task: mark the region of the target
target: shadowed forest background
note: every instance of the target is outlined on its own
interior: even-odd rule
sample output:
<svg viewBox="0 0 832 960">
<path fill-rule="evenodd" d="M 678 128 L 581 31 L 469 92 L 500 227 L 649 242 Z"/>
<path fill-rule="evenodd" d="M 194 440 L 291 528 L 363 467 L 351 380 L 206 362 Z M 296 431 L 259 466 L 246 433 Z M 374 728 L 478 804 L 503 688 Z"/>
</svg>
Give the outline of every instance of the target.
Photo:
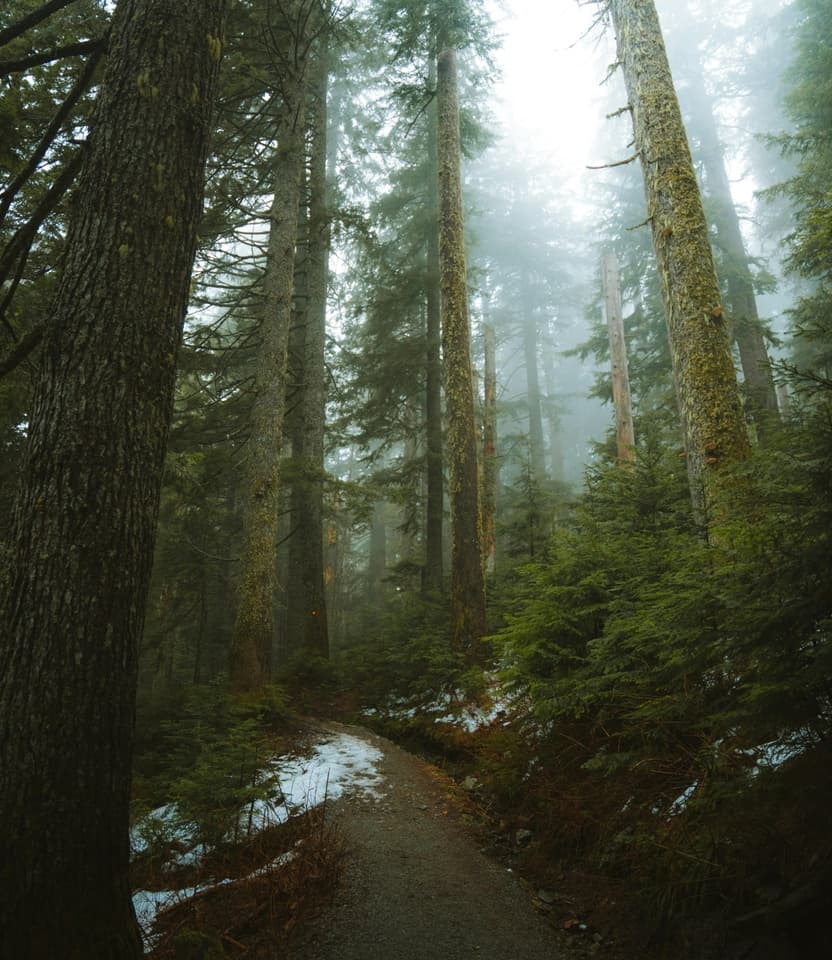
<svg viewBox="0 0 832 960">
<path fill-rule="evenodd" d="M 512 109 L 498 71 L 505 11 L 473 0 L 162 2 L 11 2 L 0 10 L 0 827 L 3 889 L 21 891 L 0 910 L 0 941 L 25 959 L 64 942 L 68 957 L 141 955 L 129 894 L 127 824 L 175 804 L 208 849 L 226 849 L 237 809 L 258 797 L 257 760 L 297 737 L 299 716 L 332 717 L 368 725 L 438 762 L 473 794 L 482 828 L 537 886 L 575 889 L 634 952 L 699 958 L 805 956 L 822 948 L 830 896 L 830 723 L 832 719 L 832 2 L 828 0 L 657 0 L 662 33 L 651 34 L 652 0 L 548 0 L 545 25 L 559 4 L 582 15 L 573 34 L 551 37 L 552 63 L 567 52 L 592 66 L 597 126 L 573 131 L 593 152 L 574 170 L 571 130 L 548 128 L 537 146 L 497 116 Z M 321 859 L 293 879 L 299 890 L 336 882 L 327 825 L 309 820 Z M 152 857 L 170 856 L 176 833 L 144 838 L 131 887 L 159 881 Z M 29 940 L 34 901 L 54 905 L 40 941 Z M 558 69 L 552 102 L 573 97 L 569 75 Z M 70 890 L 75 870 L 92 875 L 88 895 Z M 156 956 L 186 956 L 188 947 L 163 941 Z"/>
</svg>

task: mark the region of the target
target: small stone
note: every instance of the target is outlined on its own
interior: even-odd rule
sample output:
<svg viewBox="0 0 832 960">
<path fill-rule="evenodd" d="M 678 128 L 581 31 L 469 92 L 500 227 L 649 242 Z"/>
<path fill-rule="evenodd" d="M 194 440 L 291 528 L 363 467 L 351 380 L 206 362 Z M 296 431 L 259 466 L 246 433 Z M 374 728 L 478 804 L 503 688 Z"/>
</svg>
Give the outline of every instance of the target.
<svg viewBox="0 0 832 960">
<path fill-rule="evenodd" d="M 479 780 L 473 776 L 468 776 L 463 780 L 461 785 L 464 790 L 471 792 L 477 790 L 480 786 Z"/>
<path fill-rule="evenodd" d="M 549 891 L 541 889 L 537 891 L 537 895 L 538 899 L 547 904 L 554 904 L 556 899 L 554 894 Z"/>
<path fill-rule="evenodd" d="M 518 845 L 529 842 L 533 835 L 531 831 L 522 827 L 515 832 L 515 841 Z"/>
</svg>

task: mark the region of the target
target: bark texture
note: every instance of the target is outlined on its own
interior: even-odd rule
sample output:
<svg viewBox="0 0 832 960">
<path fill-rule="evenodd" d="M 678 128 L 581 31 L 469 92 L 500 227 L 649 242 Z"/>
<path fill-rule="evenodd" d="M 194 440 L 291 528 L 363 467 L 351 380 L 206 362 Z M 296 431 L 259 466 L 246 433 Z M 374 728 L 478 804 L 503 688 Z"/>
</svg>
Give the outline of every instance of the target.
<svg viewBox="0 0 832 960">
<path fill-rule="evenodd" d="M 453 49 L 445 48 L 438 57 L 438 171 L 440 222 L 440 260 L 443 352 L 447 417 L 447 447 L 449 466 L 452 533 L 452 609 L 454 642 L 476 660 L 482 655 L 481 639 L 485 631 L 485 592 L 481 553 L 480 504 L 469 321 L 460 172 L 460 139 L 456 55 Z"/>
<path fill-rule="evenodd" d="M 632 112 L 636 149 L 642 165 L 648 210 L 666 314 L 671 352 L 685 434 L 685 447 L 693 501 L 699 513 L 709 520 L 714 502 L 720 492 L 722 468 L 749 455 L 749 443 L 731 355 L 726 318 L 713 261 L 704 212 L 657 15 L 653 0 L 611 0 L 610 7 L 617 36 L 618 51 Z"/>
<path fill-rule="evenodd" d="M 541 395 L 538 367 L 538 334 L 536 313 L 532 293 L 532 279 L 524 269 L 521 273 L 521 295 L 523 330 L 524 360 L 526 376 L 526 388 L 529 423 L 529 451 L 533 483 L 539 486 L 546 480 L 545 467 Z"/>
<path fill-rule="evenodd" d="M 696 126 L 699 133 L 702 159 L 705 168 L 706 188 L 714 204 L 714 221 L 718 243 L 725 257 L 724 266 L 732 334 L 738 347 L 746 393 L 746 406 L 760 438 L 764 438 L 768 428 L 779 419 L 775 385 L 763 331 L 759 316 L 751 271 L 725 165 L 724 155 L 713 113 L 713 108 L 704 91 L 700 73 L 695 94 Z"/>
<path fill-rule="evenodd" d="M 482 501 L 484 565 L 487 574 L 494 574 L 496 567 L 496 552 L 495 529 L 497 479 L 497 457 L 496 452 L 497 428 L 496 336 L 493 326 L 487 325 L 483 327 L 484 341 L 484 389 L 483 440 L 483 488 Z"/>
<path fill-rule="evenodd" d="M 440 593 L 443 583 L 443 538 L 444 504 L 443 441 L 441 389 L 442 385 L 440 279 L 438 219 L 438 174 L 436 108 L 433 102 L 428 129 L 428 145 L 430 172 L 428 191 L 429 210 L 426 238 L 427 263 L 426 286 L 426 388 L 425 401 L 426 435 L 426 487 L 425 560 L 422 590 L 426 593 Z M 431 58 L 431 76 L 428 82 L 435 81 L 435 64 Z"/>
<path fill-rule="evenodd" d="M 551 479 L 556 483 L 564 483 L 563 443 L 562 442 L 560 418 L 556 396 L 557 392 L 556 388 L 557 380 L 554 359 L 554 351 L 546 349 L 543 353 L 543 362 L 544 380 L 546 392 L 546 411 L 548 423 Z M 554 320 L 550 318 L 548 334 L 551 342 L 557 342 L 557 336 L 554 326 Z"/>
<path fill-rule="evenodd" d="M 608 253 L 602 259 L 602 274 L 610 350 L 612 389 L 616 426 L 617 458 L 622 465 L 631 464 L 635 458 L 635 441 L 629 381 L 618 263 L 614 254 Z"/>
<path fill-rule="evenodd" d="M 243 489 L 243 532 L 236 616 L 229 659 L 230 684 L 236 693 L 258 690 L 271 679 L 271 651 L 275 638 L 275 592 L 277 584 L 278 506 L 280 479 L 280 460 L 283 432 L 288 343 L 292 312 L 294 261 L 304 148 L 304 80 L 306 43 L 294 32 L 302 0 L 288 6 L 275 53 L 275 68 L 281 70 L 282 109 L 276 132 L 277 146 L 273 171 L 273 198 L 269 214 L 270 224 L 266 269 L 263 281 L 263 301 L 260 337 L 249 438 L 245 450 Z"/>
<path fill-rule="evenodd" d="M 114 15 L 107 68 L 97 103 L 69 229 L 58 292 L 46 327 L 31 417 L 28 449 L 16 511 L 0 618 L 0 953 L 16 960 L 138 958 L 142 953 L 128 882 L 128 813 L 137 655 L 152 556 L 165 445 L 172 409 L 175 369 L 203 195 L 203 175 L 226 5 L 222 0 L 121 0 Z"/>
<path fill-rule="evenodd" d="M 290 546 L 290 574 L 294 588 L 288 594 L 288 644 L 291 651 L 301 650 L 323 657 L 329 656 L 329 638 L 324 580 L 323 531 L 324 448 L 326 392 L 325 343 L 330 232 L 327 199 L 327 110 L 328 60 L 325 44 L 320 45 L 310 86 L 308 106 L 309 121 L 308 207 L 302 247 L 304 283 L 303 296 L 296 298 L 295 322 L 301 329 L 297 338 L 300 355 L 295 358 L 297 371 L 294 424 L 292 435 L 293 476 L 292 487 L 292 538 Z"/>
</svg>

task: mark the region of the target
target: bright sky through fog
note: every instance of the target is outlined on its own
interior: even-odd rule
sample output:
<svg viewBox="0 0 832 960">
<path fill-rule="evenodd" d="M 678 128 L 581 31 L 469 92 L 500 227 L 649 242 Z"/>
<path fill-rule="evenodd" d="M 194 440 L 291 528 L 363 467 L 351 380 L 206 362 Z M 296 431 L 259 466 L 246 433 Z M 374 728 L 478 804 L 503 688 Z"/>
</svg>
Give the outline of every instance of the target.
<svg viewBox="0 0 832 960">
<path fill-rule="evenodd" d="M 587 176 L 587 164 L 600 164 L 616 158 L 598 156 L 593 141 L 604 121 L 600 87 L 607 60 L 594 54 L 598 33 L 597 27 L 589 37 L 585 36 L 597 12 L 595 5 L 579 6 L 577 0 L 505 0 L 502 10 L 493 8 L 498 34 L 503 36 L 502 49 L 496 53 L 503 75 L 496 88 L 497 100 L 495 108 L 507 134 L 515 143 L 519 156 L 530 153 L 545 159 L 569 178 Z"/>
</svg>

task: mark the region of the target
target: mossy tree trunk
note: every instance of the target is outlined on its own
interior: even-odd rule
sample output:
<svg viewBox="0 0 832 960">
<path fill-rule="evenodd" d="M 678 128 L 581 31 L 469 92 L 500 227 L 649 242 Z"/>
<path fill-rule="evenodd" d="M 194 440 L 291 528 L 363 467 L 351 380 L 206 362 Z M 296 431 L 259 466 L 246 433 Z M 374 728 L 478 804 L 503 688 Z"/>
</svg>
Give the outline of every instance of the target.
<svg viewBox="0 0 832 960">
<path fill-rule="evenodd" d="M 540 382 L 538 366 L 539 339 L 531 276 L 526 270 L 521 270 L 521 287 L 522 324 L 529 430 L 529 446 L 530 464 L 534 483 L 540 486 L 546 479 Z"/>
<path fill-rule="evenodd" d="M 299 15 L 308 8 L 308 0 L 295 0 L 286 7 L 284 18 L 274 32 L 273 67 L 279 73 L 282 104 L 275 134 L 277 146 L 273 164 L 273 197 L 269 213 L 269 235 L 263 289 L 260 335 L 249 436 L 245 448 L 243 471 L 243 531 L 236 615 L 229 658 L 231 689 L 239 693 L 257 690 L 270 681 L 272 648 L 275 637 L 275 594 L 277 583 L 278 507 L 284 416 L 288 342 L 292 311 L 294 261 L 304 148 L 305 73 L 309 39 L 302 32 L 310 23 Z"/>
<path fill-rule="evenodd" d="M 486 574 L 494 574 L 496 567 L 496 546 L 495 533 L 496 499 L 498 469 L 496 448 L 497 440 L 497 390 L 496 367 L 496 337 L 494 327 L 486 324 L 483 328 L 484 342 L 484 401 L 483 424 L 483 490 L 482 501 L 484 565 Z"/>
<path fill-rule="evenodd" d="M 715 272 L 705 216 L 658 19 L 653 0 L 610 0 L 610 8 L 617 36 L 618 58 L 622 68 L 632 113 L 636 150 L 642 166 L 648 211 L 667 320 L 670 347 L 684 427 L 686 456 L 694 506 L 707 522 L 713 522 L 712 509 L 722 487 L 723 468 L 744 459 L 749 454 L 749 443 L 730 348 L 726 317 Z"/>
<path fill-rule="evenodd" d="M 549 430 L 550 470 L 550 476 L 555 483 L 564 483 L 563 442 L 562 442 L 560 417 L 556 394 L 557 379 L 556 375 L 553 349 L 543 350 L 543 361 L 544 381 L 546 393 L 546 412 Z M 550 342 L 557 342 L 556 332 L 553 328 L 554 321 L 550 319 L 549 328 Z"/>
<path fill-rule="evenodd" d="M 703 65 L 697 50 L 697 43 L 702 43 L 704 23 L 697 21 L 686 4 L 681 4 L 672 12 L 684 45 L 679 48 L 688 85 L 684 101 L 690 110 L 693 138 L 699 142 L 699 157 L 704 168 L 706 195 L 711 202 L 711 214 L 716 233 L 716 244 L 723 254 L 721 271 L 726 290 L 731 320 L 730 331 L 737 345 L 743 375 L 746 413 L 755 427 L 758 438 L 762 439 L 779 418 L 777 396 L 763 328 L 759 317 L 753 279 L 740 224 L 733 198 L 712 100 L 707 92 Z"/>
<path fill-rule="evenodd" d="M 481 639 L 485 631 L 485 589 L 481 555 L 480 502 L 474 405 L 460 170 L 460 138 L 456 54 L 453 48 L 445 48 L 439 53 L 437 94 L 438 116 L 438 162 L 442 336 L 447 422 L 447 453 L 449 465 L 452 536 L 452 613 L 454 642 L 476 661 L 482 657 Z"/>
<path fill-rule="evenodd" d="M 324 451 L 326 391 L 325 340 L 330 235 L 327 180 L 327 97 L 329 69 L 326 39 L 317 48 L 308 92 L 309 152 L 306 181 L 307 207 L 300 253 L 303 258 L 303 289 L 296 291 L 294 322 L 298 330 L 293 342 L 294 404 L 292 437 L 292 530 L 289 554 L 291 583 L 287 598 L 287 638 L 289 651 L 302 651 L 326 658 L 329 654 L 329 636 L 324 581 L 323 526 Z"/>
<path fill-rule="evenodd" d="M 723 267 L 731 318 L 731 332 L 737 344 L 745 384 L 746 406 L 760 439 L 764 439 L 767 431 L 779 420 L 776 390 L 762 326 L 760 321 L 749 261 L 725 165 L 724 155 L 711 104 L 703 88 L 700 73 L 694 102 L 696 130 L 699 134 L 702 160 L 705 172 L 706 190 L 714 204 L 714 223 L 718 245 L 722 250 L 724 257 Z"/>
<path fill-rule="evenodd" d="M 431 104 L 428 128 L 429 177 L 428 192 L 428 212 L 426 238 L 427 263 L 426 282 L 426 368 L 425 391 L 426 453 L 425 563 L 423 577 L 423 593 L 438 594 L 443 586 L 443 543 L 444 497 L 442 401 L 440 274 L 438 220 L 438 176 L 436 102 Z M 431 58 L 429 84 L 435 82 L 435 61 Z"/>
<path fill-rule="evenodd" d="M 370 526 L 367 584 L 368 588 L 368 600 L 378 602 L 386 590 L 387 566 L 387 539 L 386 504 L 382 501 L 376 501 L 373 505 Z"/>
<path fill-rule="evenodd" d="M 3 583 L 0 642 L 0 955 L 18 960 L 140 958 L 143 951 L 130 895 L 128 825 L 138 646 L 151 567 L 165 448 L 172 411 L 176 363 L 203 200 L 204 169 L 224 24 L 224 0 L 121 0 L 113 17 L 108 59 L 76 193 L 56 297 L 47 321 L 31 413 L 27 452 Z"/>
<path fill-rule="evenodd" d="M 617 458 L 621 465 L 632 464 L 635 458 L 635 439 L 629 381 L 618 263 L 614 253 L 607 253 L 602 259 L 602 277 L 610 351 L 612 392 L 616 427 Z"/>
</svg>

